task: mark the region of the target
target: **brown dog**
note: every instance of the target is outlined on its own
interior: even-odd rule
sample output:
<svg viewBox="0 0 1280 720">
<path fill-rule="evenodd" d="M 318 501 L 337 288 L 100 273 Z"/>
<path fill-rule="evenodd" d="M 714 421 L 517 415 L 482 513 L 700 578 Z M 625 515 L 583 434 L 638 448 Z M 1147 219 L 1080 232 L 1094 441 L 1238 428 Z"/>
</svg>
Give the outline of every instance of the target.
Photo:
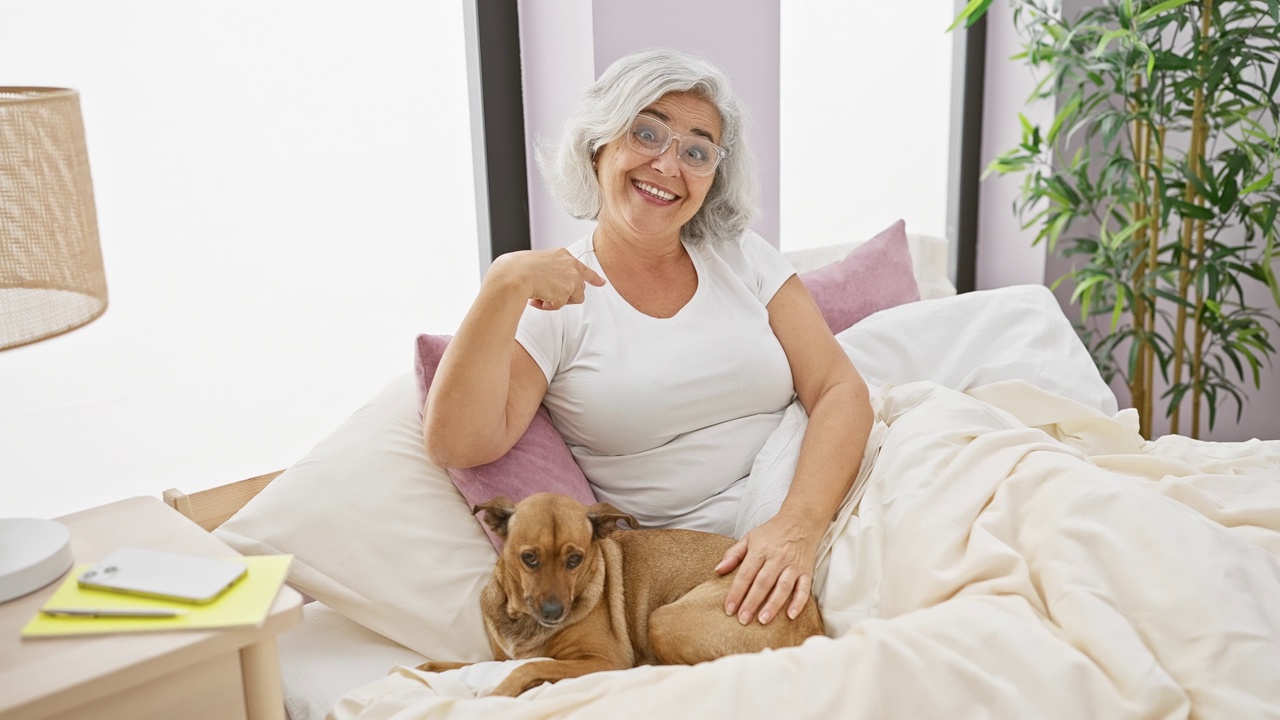
<svg viewBox="0 0 1280 720">
<path fill-rule="evenodd" d="M 480 603 L 495 659 L 554 658 L 518 666 L 493 692 L 513 696 L 538 685 L 599 671 L 631 668 L 640 664 L 694 664 L 728 655 L 796 645 L 824 628 L 813 597 L 794 621 L 783 613 L 767 626 L 752 622 L 744 626 L 722 609 L 734 572 L 719 577 L 713 570 L 735 540 L 714 534 L 684 530 L 634 530 L 613 534 L 621 520 L 636 528 L 636 520 L 604 502 L 587 507 L 563 495 L 541 493 L 514 504 L 504 496 L 474 507 L 485 510 L 485 522 L 506 542 Z M 461 667 L 467 663 L 427 662 L 418 669 L 436 672 Z"/>
</svg>

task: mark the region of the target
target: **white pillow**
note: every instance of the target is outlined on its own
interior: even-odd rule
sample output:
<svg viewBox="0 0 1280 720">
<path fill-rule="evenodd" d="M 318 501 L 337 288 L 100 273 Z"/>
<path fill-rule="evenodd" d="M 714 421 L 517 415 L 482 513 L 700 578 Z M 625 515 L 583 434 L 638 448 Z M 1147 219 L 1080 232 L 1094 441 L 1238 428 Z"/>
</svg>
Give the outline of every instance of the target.
<svg viewBox="0 0 1280 720">
<path fill-rule="evenodd" d="M 960 391 L 1002 380 L 1021 379 L 1051 392 L 1077 401 L 1112 417 L 1117 411 L 1117 401 L 1051 291 L 1042 285 L 1019 285 L 900 305 L 874 313 L 836 336 L 868 384 L 893 385 L 926 380 Z"/>
<path fill-rule="evenodd" d="M 1042 285 L 1022 285 L 899 305 L 871 314 L 836 336 L 868 384 L 874 387 L 928 380 L 962 392 L 1002 380 L 1023 380 L 1114 417 L 1117 411 L 1116 399 L 1050 291 Z M 774 516 L 784 500 L 796 468 L 809 417 L 795 400 L 758 454 L 744 486 L 734 532 L 738 538 Z M 878 431 L 874 430 L 866 452 L 876 452 Z"/>
<path fill-rule="evenodd" d="M 446 473 L 429 462 L 423 449 L 413 373 L 407 373 L 382 391 L 214 532 L 220 539 L 245 554 L 288 553 L 295 555 L 289 583 L 339 613 L 433 660 L 476 661 L 492 659 L 479 609 L 479 593 L 490 576 L 496 556 L 493 547 Z M 1113 416 L 1117 403 L 1050 293 L 1043 286 L 1019 286 L 900 305 L 869 316 L 837 336 L 869 383 L 879 385 L 928 380 L 961 390 L 999 380 L 1023 379 Z M 760 454 L 770 482 L 790 481 L 805 419 L 802 413 L 779 427 Z M 783 495 L 761 486 L 754 495 L 761 503 L 779 502 Z M 774 514 L 757 508 L 744 508 L 754 521 Z"/>
<path fill-rule="evenodd" d="M 290 584 L 343 615 L 431 659 L 446 661 L 492 660 L 479 608 L 479 594 L 492 572 L 496 552 L 447 474 L 428 460 L 424 450 L 413 375 L 408 373 L 391 383 L 213 533 L 244 554 L 293 553 Z"/>
</svg>

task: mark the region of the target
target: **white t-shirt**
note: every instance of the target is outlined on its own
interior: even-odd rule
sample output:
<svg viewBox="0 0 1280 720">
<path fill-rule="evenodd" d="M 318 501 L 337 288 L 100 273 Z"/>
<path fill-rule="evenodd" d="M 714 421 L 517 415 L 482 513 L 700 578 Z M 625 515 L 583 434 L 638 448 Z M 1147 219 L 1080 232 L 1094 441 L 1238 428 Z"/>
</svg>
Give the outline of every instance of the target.
<svg viewBox="0 0 1280 720">
<path fill-rule="evenodd" d="M 794 270 L 771 245 L 749 230 L 736 240 L 685 246 L 698 274 L 698 288 L 686 305 L 672 318 L 658 319 L 637 311 L 608 284 L 601 288 L 586 285 L 584 302 L 551 312 L 526 307 L 515 336 L 541 368 L 549 381 L 544 403 L 599 499 L 635 516 L 643 527 L 681 527 L 732 535 L 743 480 L 749 473 L 754 459 L 795 395 L 793 381 L 784 350 L 769 326 L 766 305 Z M 590 235 L 567 248 L 576 258 L 603 276 Z"/>
</svg>

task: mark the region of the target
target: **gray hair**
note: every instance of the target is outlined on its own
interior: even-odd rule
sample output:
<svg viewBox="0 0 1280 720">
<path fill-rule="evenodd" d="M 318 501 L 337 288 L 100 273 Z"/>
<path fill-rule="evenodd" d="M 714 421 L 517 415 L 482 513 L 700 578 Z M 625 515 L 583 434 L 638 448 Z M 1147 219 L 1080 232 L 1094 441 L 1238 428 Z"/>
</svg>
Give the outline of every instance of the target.
<svg viewBox="0 0 1280 720">
<path fill-rule="evenodd" d="M 702 57 L 667 49 L 653 49 L 630 54 L 615 61 L 587 91 L 569 118 L 559 144 L 538 146 L 537 160 L 551 192 L 575 218 L 596 219 L 601 209 L 601 194 L 592 162 L 596 152 L 604 145 L 625 135 L 636 115 L 663 96 L 675 92 L 690 92 L 707 100 L 718 110 L 722 124 L 721 144 L 729 153 L 721 162 L 702 206 L 681 230 L 682 239 L 694 243 L 737 238 L 754 216 L 758 189 L 754 157 L 746 141 L 747 106 L 733 93 L 726 73 Z"/>
</svg>

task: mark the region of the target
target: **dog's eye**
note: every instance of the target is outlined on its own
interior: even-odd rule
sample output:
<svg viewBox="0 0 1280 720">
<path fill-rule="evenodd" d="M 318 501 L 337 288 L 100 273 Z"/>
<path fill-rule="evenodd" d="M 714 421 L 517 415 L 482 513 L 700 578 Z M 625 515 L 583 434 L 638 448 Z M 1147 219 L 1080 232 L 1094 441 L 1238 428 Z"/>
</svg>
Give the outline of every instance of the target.
<svg viewBox="0 0 1280 720">
<path fill-rule="evenodd" d="M 528 551 L 521 555 L 522 560 L 526 566 L 532 569 L 536 569 L 538 567 L 539 563 L 537 556 L 534 552 Z"/>
<path fill-rule="evenodd" d="M 566 563 L 566 567 L 571 570 L 579 566 L 583 560 L 583 555 L 576 553 L 574 553 L 567 558 Z"/>
</svg>

